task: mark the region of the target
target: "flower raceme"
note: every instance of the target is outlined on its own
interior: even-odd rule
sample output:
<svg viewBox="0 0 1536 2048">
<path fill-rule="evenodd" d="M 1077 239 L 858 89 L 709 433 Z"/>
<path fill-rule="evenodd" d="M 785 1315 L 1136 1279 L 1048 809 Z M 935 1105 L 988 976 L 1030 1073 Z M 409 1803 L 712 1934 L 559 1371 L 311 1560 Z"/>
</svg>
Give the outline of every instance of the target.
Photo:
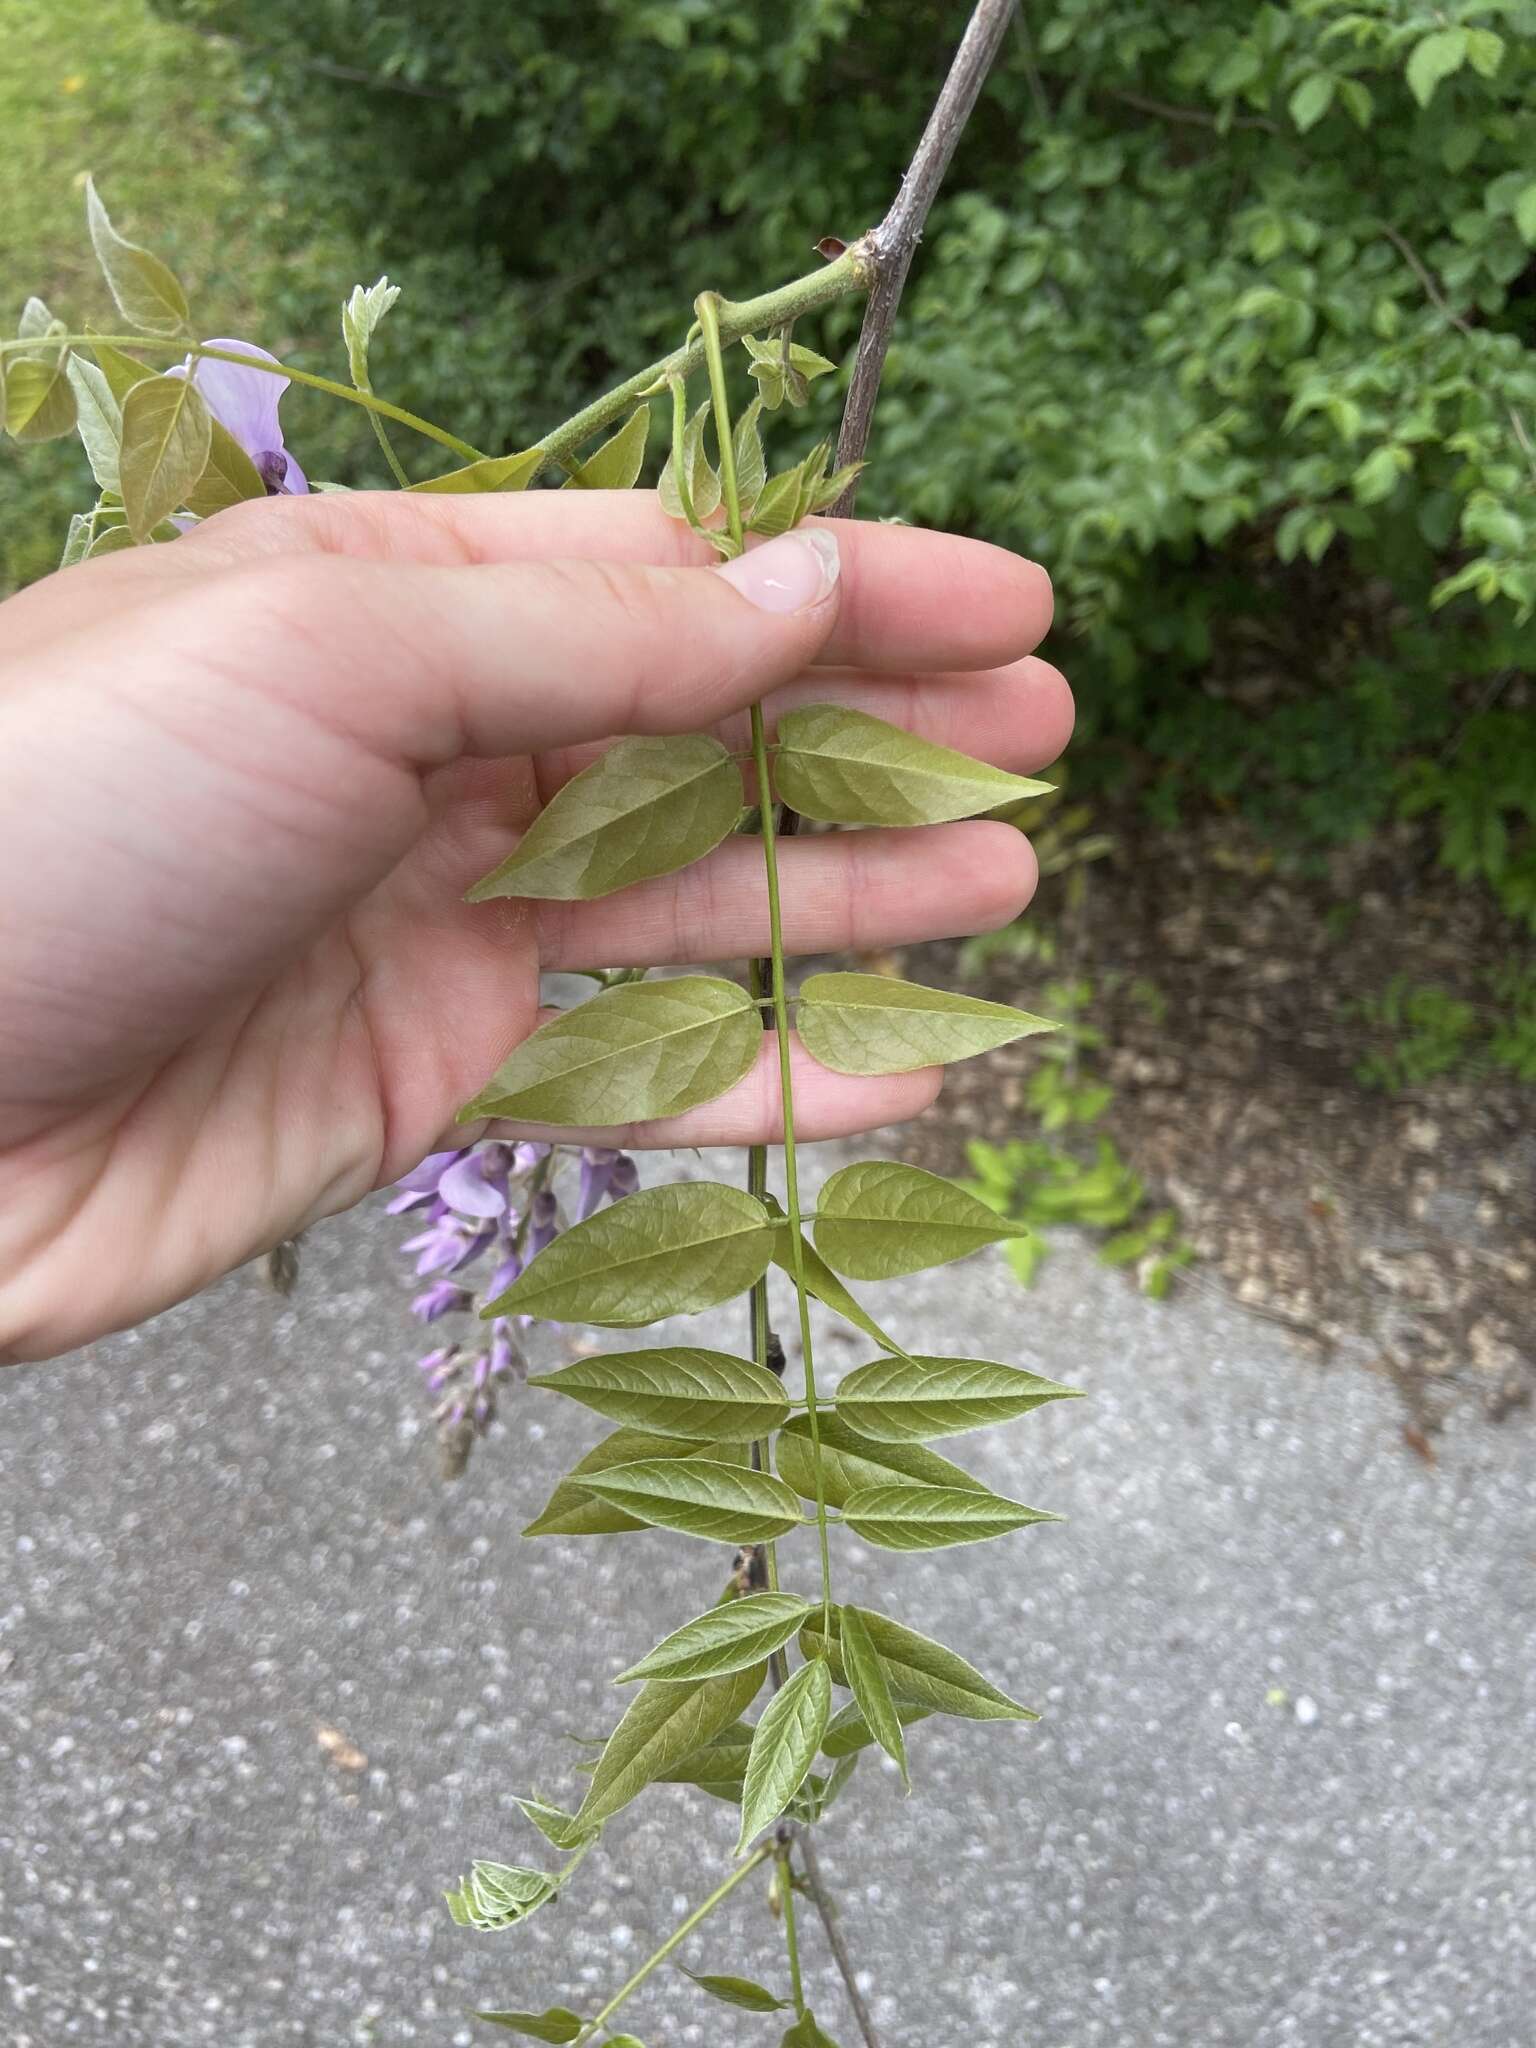
<svg viewBox="0 0 1536 2048">
<path fill-rule="evenodd" d="M 425 1325 L 468 1313 L 502 1295 L 563 1227 L 560 1200 L 551 1182 L 562 1157 L 559 1147 L 491 1141 L 431 1154 L 395 1185 L 388 1213 L 412 1215 L 425 1226 L 403 1242 L 400 1252 L 413 1260 L 415 1277 L 427 1283 L 411 1302 L 411 1312 Z M 432 1400 L 447 1472 L 461 1474 L 476 1438 L 486 1433 L 495 1417 L 497 1388 L 525 1376 L 526 1362 L 512 1332 L 528 1330 L 534 1317 L 490 1318 L 485 1348 L 466 1350 L 457 1343 L 441 1344 L 417 1361 L 423 1383 Z M 618 1201 L 639 1187 L 634 1159 L 612 1148 L 581 1147 L 572 1222 L 586 1221 L 607 1201 Z M 461 1277 L 490 1253 L 495 1255 L 485 1284 L 478 1289 Z"/>
</svg>

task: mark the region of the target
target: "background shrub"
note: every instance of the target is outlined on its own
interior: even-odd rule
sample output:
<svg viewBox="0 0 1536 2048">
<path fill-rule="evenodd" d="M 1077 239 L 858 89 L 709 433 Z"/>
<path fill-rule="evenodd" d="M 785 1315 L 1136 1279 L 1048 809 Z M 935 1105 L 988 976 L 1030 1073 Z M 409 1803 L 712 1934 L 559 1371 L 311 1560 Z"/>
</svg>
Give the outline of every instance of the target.
<svg viewBox="0 0 1536 2048">
<path fill-rule="evenodd" d="M 1355 836 L 1401 810 L 1428 818 L 1448 862 L 1536 924 L 1536 778 L 1528 770 L 1536 573 L 1536 0 L 1302 0 L 1255 6 L 1251 0 L 1030 0 L 935 215 L 891 364 L 864 510 L 977 530 L 1051 564 L 1100 761 L 1168 818 L 1191 796 L 1237 799 L 1272 833 L 1305 846 Z M 385 268 L 408 288 L 377 355 L 384 389 L 493 448 L 530 438 L 612 374 L 672 344 L 701 285 L 745 293 L 806 267 L 818 235 L 858 232 L 885 206 L 965 11 L 953 0 L 602 0 L 457 0 L 156 0 L 169 19 L 238 38 L 249 158 L 293 241 L 341 241 L 359 276 Z M 272 310 L 274 328 L 328 333 L 335 315 L 300 274 Z M 326 424 L 307 466 L 345 476 L 369 447 Z M 851 342 L 851 308 L 822 339 Z"/>
</svg>

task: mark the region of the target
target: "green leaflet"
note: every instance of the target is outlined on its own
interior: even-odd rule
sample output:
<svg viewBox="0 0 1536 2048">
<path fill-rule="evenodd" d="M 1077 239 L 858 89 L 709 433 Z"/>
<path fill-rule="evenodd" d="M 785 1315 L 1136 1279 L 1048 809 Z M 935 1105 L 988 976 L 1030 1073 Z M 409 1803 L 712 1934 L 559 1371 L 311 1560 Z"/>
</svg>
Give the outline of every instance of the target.
<svg viewBox="0 0 1536 2048">
<path fill-rule="evenodd" d="M 481 1931 L 498 1931 L 521 1923 L 557 1893 L 557 1882 L 545 1873 L 533 1869 L 477 1860 L 455 1891 L 445 1894 L 450 1913 L 456 1924 L 469 1926 Z"/>
<path fill-rule="evenodd" d="M 236 503 L 266 497 L 266 487 L 248 454 L 220 422 L 210 416 L 211 437 L 208 456 L 203 473 L 186 498 L 187 509 L 202 519 Z"/>
<path fill-rule="evenodd" d="M 593 1496 L 584 1486 L 584 1477 L 643 1459 L 690 1458 L 708 1453 L 724 1461 L 736 1457 L 745 1465 L 747 1454 L 745 1447 L 709 1446 L 698 1441 L 665 1439 L 636 1430 L 621 1427 L 599 1442 L 557 1485 L 538 1516 L 521 1531 L 524 1536 L 579 1536 L 618 1533 L 644 1528 L 648 1524 Z"/>
<path fill-rule="evenodd" d="M 847 1604 L 841 1608 L 839 1634 L 845 1673 L 866 1728 L 898 1766 L 904 1789 L 910 1792 L 910 1778 L 901 1722 L 884 1669 L 860 1609 Z M 856 1748 L 845 1753 L 856 1756 Z"/>
<path fill-rule="evenodd" d="M 802 1273 L 807 1290 L 826 1306 L 869 1336 L 886 1351 L 905 1356 L 898 1344 L 886 1334 L 843 1285 L 802 1232 Z M 770 1213 L 780 1219 L 772 1261 L 793 1279 L 794 1275 L 788 1224 L 777 1201 L 771 1196 L 765 1199 Z"/>
<path fill-rule="evenodd" d="M 819 1659 L 805 1663 L 772 1697 L 759 1720 L 748 1761 L 743 1786 L 741 1827 L 735 1853 L 745 1853 L 753 1838 L 778 1819 L 806 1777 L 818 1751 L 831 1712 L 832 1678 L 826 1661 Z"/>
<path fill-rule="evenodd" d="M 712 1608 L 672 1633 L 635 1665 L 618 1676 L 617 1683 L 656 1678 L 680 1680 L 719 1676 L 762 1661 L 790 1640 L 805 1620 L 809 1603 L 795 1595 L 770 1592 L 747 1595 Z"/>
<path fill-rule="evenodd" d="M 555 1126 L 610 1126 L 676 1114 L 718 1097 L 740 1080 L 756 1061 L 762 1045 L 762 1025 L 753 1002 L 737 984 L 715 977 L 686 976 L 673 979 L 625 983 L 601 993 L 546 1022 L 519 1045 L 484 1089 L 460 1112 L 460 1122 L 490 1117 Z"/>
<path fill-rule="evenodd" d="M 585 2023 L 579 2015 L 564 2007 L 551 2007 L 540 2013 L 512 2011 L 474 2010 L 470 2016 L 540 2041 L 567 2045 L 577 2039 Z"/>
<path fill-rule="evenodd" d="M 704 430 L 711 413 L 710 401 L 706 400 L 695 410 L 685 429 L 683 441 L 684 470 L 695 524 L 701 522 L 717 511 L 721 501 L 720 479 L 708 459 L 704 445 Z M 680 519 L 687 517 L 677 483 L 677 461 L 675 450 L 668 458 L 658 485 L 660 505 L 669 517 Z"/>
<path fill-rule="evenodd" d="M 839 1759 L 856 1754 L 877 1740 L 856 1700 L 848 1703 L 833 1716 L 822 1744 L 822 1753 L 830 1758 Z M 896 1698 L 893 1708 L 902 1729 L 928 1718 L 935 1710 L 931 1707 Z"/>
<path fill-rule="evenodd" d="M 848 1373 L 837 1386 L 836 1403 L 838 1418 L 867 1437 L 890 1443 L 912 1442 L 952 1434 L 1012 1419 L 1056 1399 L 1081 1398 L 1080 1392 L 1023 1369 L 981 1360 L 921 1356 L 877 1359 Z"/>
<path fill-rule="evenodd" d="M 713 1975 L 697 1973 L 682 1965 L 676 1965 L 682 1974 L 713 1998 L 748 2011 L 763 2013 L 789 2009 L 789 2002 L 779 1998 L 752 1980 L 729 1975 Z"/>
<path fill-rule="evenodd" d="M 1038 1522 L 1060 1521 L 1062 1517 L 1032 1509 L 983 1489 L 942 1487 L 910 1482 L 880 1485 L 856 1491 L 842 1504 L 845 1523 L 862 1539 L 894 1552 L 927 1550 L 986 1540 Z"/>
<path fill-rule="evenodd" d="M 77 414 L 76 425 L 95 479 L 101 491 L 117 491 L 119 483 L 118 452 L 121 434 L 121 407 L 101 368 L 83 357 L 71 354 L 65 368 L 74 393 Z"/>
<path fill-rule="evenodd" d="M 673 1314 L 698 1312 L 747 1290 L 767 1270 L 775 1230 L 764 1206 L 743 1191 L 723 1184 L 697 1182 L 643 1189 L 567 1230 L 535 1258 L 508 1291 L 482 1311 L 485 1316 L 528 1313 L 542 1319 L 623 1328 L 639 1327 Z"/>
<path fill-rule="evenodd" d="M 817 1417 L 826 1504 L 842 1510 L 850 1496 L 864 1490 L 905 1480 L 917 1485 L 986 1493 L 985 1485 L 959 1466 L 920 1445 L 909 1443 L 890 1444 L 860 1437 L 839 1414 L 822 1413 Z M 808 1501 L 816 1498 L 815 1469 L 808 1415 L 794 1416 L 774 1441 L 775 1462 L 782 1478 Z"/>
<path fill-rule="evenodd" d="M 658 1782 L 691 1784 L 719 1797 L 739 1802 L 741 1784 L 755 1731 L 754 1724 L 738 1720 L 720 1731 L 707 1743 L 676 1762 L 658 1776 Z"/>
<path fill-rule="evenodd" d="M 1032 1034 L 1056 1029 L 1049 1021 L 1007 1006 L 876 974 L 838 973 L 813 974 L 801 987 L 797 1024 L 802 1043 L 820 1064 L 843 1074 L 868 1075 L 899 1073 L 964 1059 Z"/>
<path fill-rule="evenodd" d="M 148 540 L 154 528 L 184 504 L 205 471 L 211 444 L 211 416 L 191 377 L 156 376 L 135 384 L 123 400 L 120 457 L 120 486 L 128 524 L 136 543 Z"/>
<path fill-rule="evenodd" d="M 408 486 L 409 491 L 424 493 L 472 494 L 488 492 L 522 490 L 532 481 L 545 458 L 542 450 L 536 447 L 497 458 L 483 458 L 454 471 Z"/>
<path fill-rule="evenodd" d="M 555 1847 L 567 1851 L 575 1849 L 587 1836 L 588 1831 L 576 1828 L 574 1816 L 534 1795 L 514 1796 L 516 1805 L 532 1823 Z"/>
<path fill-rule="evenodd" d="M 813 1771 L 809 1773 L 787 1810 L 790 1817 L 802 1820 L 811 1825 L 815 1825 L 841 1794 L 857 1768 L 859 1757 L 854 1754 L 841 1758 L 831 1773 L 825 1774 Z"/>
<path fill-rule="evenodd" d="M 737 1674 L 691 1683 L 649 1681 L 635 1697 L 602 1751 L 577 1818 L 577 1824 L 588 1828 L 613 1816 L 643 1790 L 742 1714 L 758 1693 L 767 1669 L 764 1663 Z"/>
<path fill-rule="evenodd" d="M 795 2022 L 781 2037 L 780 2048 L 838 2048 L 838 2044 L 821 2028 L 811 2010 L 807 2009 L 804 2015 Z"/>
<path fill-rule="evenodd" d="M 125 240 L 116 232 L 91 180 L 86 181 L 86 201 L 88 225 L 93 247 L 113 298 L 129 324 L 155 334 L 173 335 L 185 329 L 189 318 L 188 301 L 176 276 L 157 256 Z"/>
<path fill-rule="evenodd" d="M 1038 1720 L 1040 1716 L 1010 1699 L 955 1652 L 873 1610 L 860 1610 L 875 1651 L 883 1661 L 893 1692 L 903 1699 L 955 1717 L 978 1720 Z M 802 1649 L 807 1658 L 828 1654 L 835 1680 L 846 1683 L 836 1610 L 833 1619 L 833 1643 L 829 1646 L 823 1633 L 821 1610 L 815 1607 L 801 1634 Z"/>
<path fill-rule="evenodd" d="M 790 1411 L 779 1378 L 756 1364 L 717 1352 L 681 1346 L 580 1359 L 547 1375 L 534 1376 L 528 1384 L 558 1390 L 612 1420 L 642 1431 L 706 1441 L 745 1441 L 777 1430 Z"/>
<path fill-rule="evenodd" d="M 751 359 L 751 374 L 758 383 L 762 404 L 770 411 L 776 410 L 787 398 L 792 407 L 807 404 L 810 382 L 833 371 L 836 365 L 827 358 L 800 344 L 785 341 L 781 335 L 765 342 L 747 335 L 741 342 Z"/>
<path fill-rule="evenodd" d="M 39 443 L 72 433 L 76 423 L 76 404 L 74 391 L 63 363 L 39 361 L 28 357 L 14 357 L 4 364 L 4 429 L 20 443 Z"/>
<path fill-rule="evenodd" d="M 744 510 L 749 512 L 762 492 L 766 479 L 766 461 L 758 423 L 763 409 L 761 399 L 755 397 L 737 421 L 732 436 L 739 500 Z"/>
<path fill-rule="evenodd" d="M 835 1271 L 850 1278 L 886 1279 L 956 1260 L 990 1243 L 1029 1235 L 1028 1226 L 1002 1216 L 948 1180 L 917 1168 L 889 1161 L 863 1161 L 837 1171 L 819 1194 L 814 1236 L 817 1249 Z"/>
<path fill-rule="evenodd" d="M 349 373 L 355 386 L 361 391 L 371 391 L 370 362 L 371 341 L 379 325 L 401 296 L 401 287 L 390 285 L 387 276 L 382 276 L 371 286 L 355 285 L 347 301 L 343 302 L 341 318 L 342 334 L 348 357 Z"/>
<path fill-rule="evenodd" d="M 124 353 L 111 344 L 98 340 L 91 340 L 91 349 L 120 408 L 133 386 L 145 381 L 156 374 L 151 367 Z"/>
<path fill-rule="evenodd" d="M 779 720 L 775 780 L 779 796 L 803 815 L 822 822 L 883 825 L 935 823 L 962 818 L 1044 793 L 1052 786 L 1009 773 L 953 750 L 933 744 L 881 719 L 828 703 L 795 710 Z"/>
<path fill-rule="evenodd" d="M 628 490 L 635 485 L 644 462 L 650 422 L 649 404 L 642 404 L 633 411 L 620 429 L 597 449 L 566 481 L 565 488 Z"/>
<path fill-rule="evenodd" d="M 801 1523 L 798 1504 L 786 1484 L 768 1474 L 702 1457 L 684 1461 L 646 1458 L 585 1479 L 589 1492 L 647 1523 L 717 1542 L 743 1544 L 770 1541 Z"/>
<path fill-rule="evenodd" d="M 526 832 L 515 852 L 467 893 L 471 903 L 506 896 L 588 901 L 646 879 L 670 873 L 706 855 L 731 832 L 741 812 L 743 793 L 740 773 L 724 746 L 706 735 L 620 740 L 562 787 Z"/>
</svg>

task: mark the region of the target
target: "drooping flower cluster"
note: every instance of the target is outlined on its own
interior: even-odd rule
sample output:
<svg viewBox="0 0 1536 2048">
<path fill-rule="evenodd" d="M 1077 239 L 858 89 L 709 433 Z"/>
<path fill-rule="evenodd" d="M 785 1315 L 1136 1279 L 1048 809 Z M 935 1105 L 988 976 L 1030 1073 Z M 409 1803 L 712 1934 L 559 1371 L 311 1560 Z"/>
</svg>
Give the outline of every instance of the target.
<svg viewBox="0 0 1536 2048">
<path fill-rule="evenodd" d="M 425 1325 L 474 1312 L 474 1341 L 440 1343 L 417 1362 L 439 1431 L 447 1473 L 462 1473 L 475 1439 L 486 1432 L 495 1416 L 498 1387 L 524 1378 L 528 1367 L 517 1339 L 534 1321 L 528 1316 L 479 1319 L 479 1308 L 499 1297 L 569 1221 L 584 1221 L 605 1202 L 633 1193 L 639 1182 L 634 1160 L 611 1148 L 566 1148 L 492 1141 L 430 1155 L 398 1183 L 388 1206 L 390 1214 L 410 1214 L 424 1226 L 401 1246 L 424 1285 L 411 1302 L 411 1312 Z M 561 1165 L 575 1156 L 580 1163 L 572 1213 L 565 1215 L 554 1183 Z"/>
</svg>

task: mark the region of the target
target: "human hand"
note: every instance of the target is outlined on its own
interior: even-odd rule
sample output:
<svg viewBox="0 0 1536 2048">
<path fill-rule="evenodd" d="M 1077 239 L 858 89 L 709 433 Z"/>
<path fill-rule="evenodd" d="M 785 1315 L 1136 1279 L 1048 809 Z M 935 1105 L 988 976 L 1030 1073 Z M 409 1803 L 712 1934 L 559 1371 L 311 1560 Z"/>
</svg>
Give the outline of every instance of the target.
<svg viewBox="0 0 1536 2048">
<path fill-rule="evenodd" d="M 641 492 L 451 498 L 376 494 L 274 499 L 225 512 L 176 543 L 109 556 L 53 576 L 0 607 L 0 1362 L 46 1357 L 140 1319 L 405 1171 L 435 1146 L 485 1134 L 452 1118 L 537 1021 L 539 970 L 703 962 L 762 954 L 769 936 L 760 847 L 735 837 L 692 868 L 591 903 L 463 903 L 463 891 L 509 853 L 544 801 L 611 736 L 711 730 L 744 749 L 747 707 L 840 699 L 1018 772 L 1042 767 L 1066 744 L 1072 701 L 1060 674 L 1029 654 L 1049 622 L 1049 584 L 1040 569 L 989 545 L 894 526 L 814 525 L 706 572 L 709 550 Z M 793 839 L 782 844 L 787 948 L 802 953 L 876 947 L 991 928 L 1019 914 L 1036 881 L 1028 845 L 1010 826 L 973 822 Z M 771 1142 L 781 1129 L 772 1047 L 745 1081 L 717 1101 L 666 1122 L 591 1133 L 497 1126 L 494 1133 L 641 1147 Z M 796 1056 L 796 1124 L 804 1138 L 840 1136 L 916 1114 L 938 1092 L 937 1072 L 850 1079 Z"/>
</svg>

